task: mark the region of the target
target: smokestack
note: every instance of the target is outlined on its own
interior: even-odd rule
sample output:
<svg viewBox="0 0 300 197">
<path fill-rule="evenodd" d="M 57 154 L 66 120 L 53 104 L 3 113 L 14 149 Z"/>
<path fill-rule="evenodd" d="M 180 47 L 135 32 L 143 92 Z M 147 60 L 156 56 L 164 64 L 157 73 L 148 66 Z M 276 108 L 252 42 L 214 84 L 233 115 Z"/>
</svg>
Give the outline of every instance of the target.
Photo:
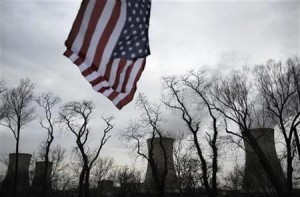
<svg viewBox="0 0 300 197">
<path fill-rule="evenodd" d="M 166 151 L 167 161 L 167 165 L 168 173 L 166 177 L 165 184 L 165 191 L 168 192 L 173 192 L 177 190 L 178 188 L 178 183 L 177 176 L 175 172 L 175 170 L 173 158 L 173 146 L 174 140 L 170 138 L 154 138 L 153 141 L 153 158 L 156 164 L 157 164 L 158 173 L 160 180 L 163 176 L 163 174 L 165 169 L 164 164 L 165 166 L 164 155 L 163 150 L 160 144 L 160 139 L 162 143 L 162 144 Z M 143 186 L 143 190 L 151 192 L 155 191 L 155 187 L 152 174 L 152 170 L 150 164 L 148 163 L 145 180 Z M 151 145 L 151 139 L 153 138 L 151 138 L 147 140 L 148 151 L 148 155 L 150 155 Z"/>
<path fill-rule="evenodd" d="M 21 195 L 21 196 L 25 196 L 27 192 L 28 192 L 30 188 L 29 177 L 29 170 L 30 160 L 32 155 L 31 154 L 19 153 L 18 156 L 18 171 L 17 192 L 25 195 Z M 9 163 L 7 171 L 5 178 L 2 183 L 2 187 L 1 189 L 3 194 L 5 194 L 9 197 L 11 193 L 12 194 L 14 187 L 15 165 L 16 153 L 12 153 L 10 154 L 9 155 Z"/>
<path fill-rule="evenodd" d="M 275 191 L 269 179 L 252 147 L 244 140 L 246 155 L 246 161 L 244 178 L 243 183 L 243 190 L 250 192 L 267 192 L 267 193 Z M 285 177 L 278 158 L 276 152 L 274 138 L 274 130 L 269 128 L 261 128 L 257 129 L 253 129 L 249 132 L 257 139 L 258 144 L 268 159 L 274 171 L 280 179 L 282 183 L 285 183 Z"/>
<path fill-rule="evenodd" d="M 43 188 L 43 181 L 46 181 L 46 191 L 44 191 L 48 193 L 52 190 L 51 185 L 51 178 L 52 166 L 52 162 L 48 162 L 48 164 L 46 176 L 45 175 L 45 161 L 38 161 L 40 162 L 36 162 L 34 179 L 33 180 L 31 188 L 32 193 L 38 196 L 42 196 L 38 194 L 42 194 Z"/>
</svg>

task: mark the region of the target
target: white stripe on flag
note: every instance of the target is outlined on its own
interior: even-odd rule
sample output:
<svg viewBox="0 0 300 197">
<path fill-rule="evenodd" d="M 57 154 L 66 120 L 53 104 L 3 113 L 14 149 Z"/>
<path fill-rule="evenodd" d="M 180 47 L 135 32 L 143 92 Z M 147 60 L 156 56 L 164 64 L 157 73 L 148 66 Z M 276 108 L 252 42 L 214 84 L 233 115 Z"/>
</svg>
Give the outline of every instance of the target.
<svg viewBox="0 0 300 197">
<path fill-rule="evenodd" d="M 120 14 L 116 25 L 110 37 L 106 46 L 105 47 L 99 67 L 98 72 L 101 74 L 99 75 L 104 75 L 107 67 L 106 66 L 111 56 L 115 46 L 122 32 L 124 25 L 126 21 L 126 3 L 122 3 Z"/>
<path fill-rule="evenodd" d="M 74 53 L 72 53 L 72 54 L 69 58 L 73 63 L 78 59 L 78 55 L 77 55 Z"/>
<path fill-rule="evenodd" d="M 109 83 L 108 85 L 107 81 L 103 81 L 97 84 L 98 85 L 93 86 L 93 89 L 98 92 L 101 88 L 105 87 L 109 87 Z"/>
<path fill-rule="evenodd" d="M 99 77 L 99 73 L 98 73 L 95 71 L 93 72 L 89 75 L 85 77 L 88 82 L 90 82 L 94 80 Z"/>
<path fill-rule="evenodd" d="M 127 71 L 128 67 L 132 64 L 132 61 L 131 60 L 127 60 L 126 63 L 126 64 L 123 69 L 120 75 L 119 83 L 117 88 L 116 89 L 117 92 L 121 92 L 123 86 L 124 80 L 125 82 L 125 78 Z"/>
<path fill-rule="evenodd" d="M 121 93 L 114 99 L 113 100 L 114 105 L 116 105 L 121 101 L 129 94 L 131 90 L 138 73 L 141 68 L 142 64 L 143 64 L 144 58 L 140 58 L 137 60 L 136 61 L 133 66 L 134 66 L 131 73 L 130 74 L 128 82 L 125 89 L 126 89 L 126 93 Z"/>
<path fill-rule="evenodd" d="M 93 10 L 95 6 L 96 0 L 90 0 L 88 4 L 85 12 L 84 13 L 83 21 L 82 21 L 78 34 L 75 39 L 73 45 L 72 43 L 71 51 L 72 51 L 77 54 L 79 54 L 79 52 L 82 46 L 83 42 L 85 36 L 84 36 L 87 30 L 92 13 Z"/>
<path fill-rule="evenodd" d="M 90 66 L 92 63 L 94 59 L 96 50 L 104 30 L 105 30 L 106 27 L 111 15 L 112 14 L 115 3 L 115 1 L 109 0 L 107 0 L 106 4 L 102 13 L 100 17 L 96 26 L 95 32 L 93 34 L 86 56 L 85 63 Z M 99 55 L 103 55 L 101 54 L 96 54 Z"/>
<path fill-rule="evenodd" d="M 105 90 L 102 94 L 106 96 L 106 97 L 110 97 L 109 96 L 114 90 L 112 88 L 108 88 L 110 89 Z"/>
<path fill-rule="evenodd" d="M 116 77 L 118 68 L 119 67 L 120 59 L 119 57 L 118 59 L 114 59 L 114 61 L 113 61 L 111 70 L 109 79 L 109 83 L 112 87 L 115 82 Z"/>
</svg>

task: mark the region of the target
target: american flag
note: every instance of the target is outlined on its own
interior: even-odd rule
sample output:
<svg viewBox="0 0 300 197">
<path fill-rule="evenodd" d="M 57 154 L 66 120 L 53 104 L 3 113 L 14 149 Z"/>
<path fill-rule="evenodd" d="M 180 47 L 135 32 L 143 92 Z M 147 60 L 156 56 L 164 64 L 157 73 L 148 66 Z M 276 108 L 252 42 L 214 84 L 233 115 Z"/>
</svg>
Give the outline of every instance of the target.
<svg viewBox="0 0 300 197">
<path fill-rule="evenodd" d="M 151 0 L 83 0 L 80 8 L 68 38 L 65 43 L 67 49 L 64 54 L 67 57 L 78 66 L 82 74 L 85 78 L 92 86 L 94 90 L 104 95 L 113 102 L 113 103 L 119 110 L 133 99 L 137 84 L 146 63 L 146 58 L 150 53 L 148 41 L 148 34 Z"/>
</svg>

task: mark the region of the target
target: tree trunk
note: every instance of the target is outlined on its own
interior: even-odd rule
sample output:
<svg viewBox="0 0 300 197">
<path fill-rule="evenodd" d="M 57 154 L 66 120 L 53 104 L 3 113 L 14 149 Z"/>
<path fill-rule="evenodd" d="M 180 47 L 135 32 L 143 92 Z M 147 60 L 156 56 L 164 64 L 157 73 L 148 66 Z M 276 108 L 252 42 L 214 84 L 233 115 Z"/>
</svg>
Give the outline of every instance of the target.
<svg viewBox="0 0 300 197">
<path fill-rule="evenodd" d="M 208 196 L 211 197 L 215 197 L 213 196 L 212 195 L 211 190 L 209 184 L 207 172 L 207 165 L 206 161 L 203 156 L 202 153 L 201 148 L 200 148 L 198 140 L 197 135 L 196 133 L 193 133 L 194 143 L 196 147 L 198 155 L 200 159 L 201 163 L 201 167 L 203 175 L 203 178 L 202 178 L 204 185 L 206 191 Z"/>
<path fill-rule="evenodd" d="M 218 153 L 217 140 L 218 134 L 216 118 L 213 117 L 213 121 L 214 133 L 213 139 L 211 143 L 211 147 L 213 152 L 212 171 L 212 196 L 215 197 L 217 196 L 217 181 L 218 163 Z"/>
<path fill-rule="evenodd" d="M 89 182 L 90 172 L 90 168 L 88 168 L 85 173 L 85 177 L 84 188 L 84 197 L 90 197 L 89 188 L 90 186 Z"/>
<path fill-rule="evenodd" d="M 300 142 L 298 134 L 297 129 L 294 127 L 292 131 L 293 131 L 295 139 L 297 150 L 298 154 L 298 158 L 300 161 Z"/>
<path fill-rule="evenodd" d="M 42 181 L 43 186 L 42 191 L 42 195 L 43 197 L 47 197 L 48 196 L 47 179 L 48 170 L 49 164 L 49 148 L 51 147 L 47 146 L 46 148 L 45 161 L 45 166 L 43 180 L 42 179 L 43 183 Z"/>
<path fill-rule="evenodd" d="M 19 154 L 19 146 L 20 128 L 19 125 L 17 130 L 16 145 L 16 151 L 15 158 L 16 156 L 15 161 L 15 170 L 14 181 L 13 188 L 14 192 L 13 190 L 13 195 L 14 197 L 18 197 L 18 176 L 19 156 L 18 158 Z"/>
<path fill-rule="evenodd" d="M 78 193 L 78 197 L 83 197 L 84 195 L 83 191 L 84 193 L 84 186 L 85 172 L 85 168 L 83 167 L 80 174 L 79 183 Z"/>
<path fill-rule="evenodd" d="M 292 162 L 293 158 L 292 160 L 291 149 L 291 144 L 289 144 L 291 143 L 287 144 L 287 179 L 286 188 L 289 196 L 292 196 L 293 192 L 293 171 Z"/>
</svg>

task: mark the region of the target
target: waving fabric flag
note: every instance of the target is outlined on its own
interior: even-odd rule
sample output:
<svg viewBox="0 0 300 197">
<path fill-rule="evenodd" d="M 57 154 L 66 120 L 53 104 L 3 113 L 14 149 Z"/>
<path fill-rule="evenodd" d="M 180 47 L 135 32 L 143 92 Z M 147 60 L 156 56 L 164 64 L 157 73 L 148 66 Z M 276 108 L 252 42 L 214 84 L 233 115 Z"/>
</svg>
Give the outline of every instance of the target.
<svg viewBox="0 0 300 197">
<path fill-rule="evenodd" d="M 67 49 L 64 54 L 67 57 L 78 66 L 82 74 L 85 78 L 92 86 L 94 90 L 104 95 L 113 102 L 116 107 L 120 109 L 132 100 L 136 89 L 137 83 L 142 73 L 146 62 L 146 58 L 150 53 L 148 41 L 148 34 L 149 20 L 151 4 L 151 0 L 83 0 L 80 8 L 68 38 L 65 43 Z"/>
</svg>

